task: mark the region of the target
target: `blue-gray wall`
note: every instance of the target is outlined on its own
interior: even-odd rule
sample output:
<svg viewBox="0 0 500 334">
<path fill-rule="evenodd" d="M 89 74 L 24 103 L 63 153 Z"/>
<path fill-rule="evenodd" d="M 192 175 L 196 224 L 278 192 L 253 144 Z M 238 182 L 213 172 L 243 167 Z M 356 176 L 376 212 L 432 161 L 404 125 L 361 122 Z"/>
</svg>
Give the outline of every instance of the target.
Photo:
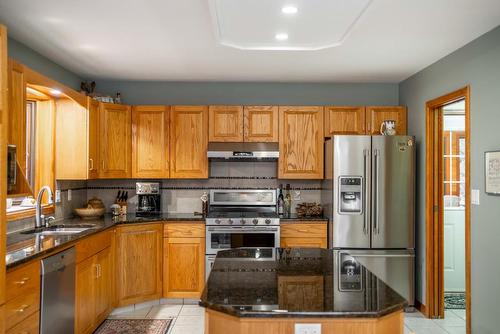
<svg viewBox="0 0 500 334">
<path fill-rule="evenodd" d="M 500 294 L 500 249 L 499 245 L 500 227 L 500 197 L 486 195 L 484 191 L 484 152 L 490 150 L 500 150 L 500 26 L 493 30 L 404 81 L 400 85 L 400 103 L 408 105 L 408 122 L 410 134 L 416 135 L 419 149 L 418 154 L 418 196 L 417 213 L 419 262 L 418 267 L 420 280 L 423 281 L 425 273 L 425 112 L 425 105 L 427 101 L 453 91 L 466 85 L 470 85 L 471 95 L 470 103 L 471 119 L 471 188 L 480 190 L 480 206 L 472 205 L 471 214 L 472 272 L 472 332 L 481 334 L 498 333 L 500 324 L 498 301 Z M 419 300 L 425 303 L 424 289 L 418 290 Z"/>
<path fill-rule="evenodd" d="M 9 37 L 8 42 L 8 56 L 40 73 L 72 88 L 76 90 L 80 90 L 80 84 L 82 80 L 78 75 L 64 68 L 23 44 Z"/>
<path fill-rule="evenodd" d="M 325 105 L 329 104 L 344 105 L 398 105 L 398 84 L 332 83 L 280 83 L 258 82 L 154 82 L 132 81 L 113 81 L 97 80 L 97 91 L 114 96 L 117 91 L 121 93 L 124 103 L 131 104 L 268 104 Z"/>
</svg>

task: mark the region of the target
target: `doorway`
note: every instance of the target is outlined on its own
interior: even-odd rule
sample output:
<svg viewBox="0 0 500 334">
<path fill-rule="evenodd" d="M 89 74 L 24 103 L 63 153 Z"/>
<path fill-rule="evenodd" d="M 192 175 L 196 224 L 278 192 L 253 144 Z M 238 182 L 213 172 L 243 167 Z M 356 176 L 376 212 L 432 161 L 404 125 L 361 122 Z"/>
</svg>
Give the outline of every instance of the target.
<svg viewBox="0 0 500 334">
<path fill-rule="evenodd" d="M 466 332 L 470 333 L 471 312 L 470 307 L 470 177 L 469 86 L 427 102 L 426 107 L 426 221 L 426 304 L 423 310 L 428 318 L 465 318 Z"/>
</svg>

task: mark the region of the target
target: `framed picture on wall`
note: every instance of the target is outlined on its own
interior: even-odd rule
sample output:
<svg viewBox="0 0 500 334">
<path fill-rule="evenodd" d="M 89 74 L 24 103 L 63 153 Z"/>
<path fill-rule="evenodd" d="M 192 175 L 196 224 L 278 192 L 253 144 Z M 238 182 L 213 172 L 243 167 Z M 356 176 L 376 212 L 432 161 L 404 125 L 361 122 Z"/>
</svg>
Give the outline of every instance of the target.
<svg viewBox="0 0 500 334">
<path fill-rule="evenodd" d="M 489 151 L 485 153 L 485 193 L 495 195 L 500 195 L 500 151 Z"/>
</svg>

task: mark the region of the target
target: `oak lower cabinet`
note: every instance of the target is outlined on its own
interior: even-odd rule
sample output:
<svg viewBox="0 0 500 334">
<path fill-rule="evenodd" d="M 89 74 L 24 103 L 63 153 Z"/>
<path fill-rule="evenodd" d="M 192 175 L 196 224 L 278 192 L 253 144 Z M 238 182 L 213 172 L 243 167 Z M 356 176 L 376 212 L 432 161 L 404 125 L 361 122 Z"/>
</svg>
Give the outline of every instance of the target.
<svg viewBox="0 0 500 334">
<path fill-rule="evenodd" d="M 327 248 L 327 221 L 318 221 L 316 222 L 292 222 L 282 223 L 280 229 L 280 246 L 284 248 Z"/>
<path fill-rule="evenodd" d="M 208 106 L 172 106 L 170 116 L 170 178 L 189 178 L 193 179 L 204 178 L 208 178 L 208 160 L 207 156 L 208 142 Z"/>
<path fill-rule="evenodd" d="M 407 111 L 406 107 L 400 106 L 367 106 L 366 109 L 367 134 L 372 135 L 381 135 L 381 126 L 384 121 L 388 120 L 392 120 L 396 122 L 396 135 L 407 135 Z"/>
<path fill-rule="evenodd" d="M 323 107 L 317 106 L 279 106 L 279 146 L 280 154 L 279 158 L 278 175 L 280 179 L 323 179 L 324 144 L 323 125 Z"/>
<path fill-rule="evenodd" d="M 116 270 L 117 298 L 118 306 L 123 306 L 149 300 L 161 298 L 162 288 L 162 240 L 163 224 L 139 224 L 127 226 L 118 226 L 116 236 Z"/>
<path fill-rule="evenodd" d="M 111 247 L 107 247 L 95 255 L 84 260 L 76 265 L 76 281 L 75 304 L 75 333 L 92 333 L 114 308 L 114 277 L 113 254 Z"/>
<path fill-rule="evenodd" d="M 168 224 L 165 226 L 164 239 L 163 262 L 163 296 L 167 298 L 199 298 L 203 290 L 204 285 L 205 259 L 205 232 L 203 224 Z"/>
<path fill-rule="evenodd" d="M 278 274 L 278 300 L 279 308 L 290 311 L 301 311 L 305 309 L 319 312 L 324 311 L 324 277 L 315 275 L 305 276 L 291 276 Z"/>
<path fill-rule="evenodd" d="M 324 131 L 325 136 L 330 136 L 336 134 L 359 134 L 361 135 L 366 133 L 365 129 L 366 125 L 365 114 L 365 107 L 345 106 L 326 106 L 324 109 L 325 122 Z"/>
<path fill-rule="evenodd" d="M 243 142 L 243 107 L 239 106 L 217 105 L 211 105 L 209 108 L 209 142 Z"/>
<path fill-rule="evenodd" d="M 170 107 L 166 106 L 134 106 L 132 109 L 132 178 L 167 178 L 170 176 L 169 169 L 170 160 L 169 147 L 169 115 Z"/>
<path fill-rule="evenodd" d="M 131 106 L 107 103 L 100 103 L 99 120 L 100 125 L 99 128 L 100 136 L 99 141 L 100 153 L 99 178 L 129 178 L 131 174 Z"/>
</svg>

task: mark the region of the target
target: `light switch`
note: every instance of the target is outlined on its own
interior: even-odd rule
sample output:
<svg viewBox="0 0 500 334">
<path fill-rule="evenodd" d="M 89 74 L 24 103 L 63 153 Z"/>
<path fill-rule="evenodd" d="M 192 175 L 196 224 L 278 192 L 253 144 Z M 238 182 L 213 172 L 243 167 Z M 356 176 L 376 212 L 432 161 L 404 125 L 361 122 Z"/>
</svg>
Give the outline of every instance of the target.
<svg viewBox="0 0 500 334">
<path fill-rule="evenodd" d="M 477 189 L 471 189 L 471 204 L 476 205 L 480 205 L 480 191 Z"/>
<path fill-rule="evenodd" d="M 55 192 L 55 203 L 60 203 L 61 201 L 61 192 L 58 188 Z"/>
<path fill-rule="evenodd" d="M 68 189 L 68 201 L 71 201 L 72 199 L 72 190 L 70 189 Z"/>
</svg>

